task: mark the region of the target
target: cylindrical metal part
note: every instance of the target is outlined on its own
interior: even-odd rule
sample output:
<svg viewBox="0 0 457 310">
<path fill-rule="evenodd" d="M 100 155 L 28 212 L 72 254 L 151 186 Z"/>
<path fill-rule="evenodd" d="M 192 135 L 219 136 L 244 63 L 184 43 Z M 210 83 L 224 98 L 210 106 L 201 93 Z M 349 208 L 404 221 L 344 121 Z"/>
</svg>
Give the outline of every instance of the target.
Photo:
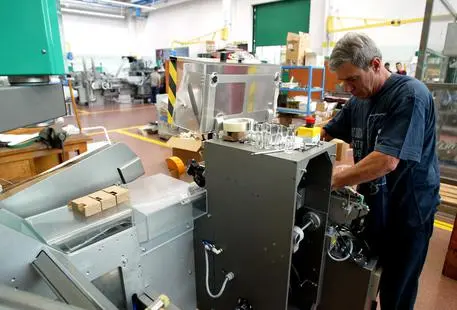
<svg viewBox="0 0 457 310">
<path fill-rule="evenodd" d="M 310 220 L 301 228 L 304 232 L 311 224 L 312 226 L 313 222 Z"/>
</svg>

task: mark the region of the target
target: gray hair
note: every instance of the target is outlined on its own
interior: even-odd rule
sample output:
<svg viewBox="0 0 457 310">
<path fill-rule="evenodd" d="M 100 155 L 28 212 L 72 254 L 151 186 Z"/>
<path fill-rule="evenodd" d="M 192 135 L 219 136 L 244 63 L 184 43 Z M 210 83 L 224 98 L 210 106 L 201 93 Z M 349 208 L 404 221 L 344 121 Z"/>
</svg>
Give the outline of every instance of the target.
<svg viewBox="0 0 457 310">
<path fill-rule="evenodd" d="M 382 59 L 382 55 L 380 50 L 372 39 L 368 36 L 362 33 L 350 32 L 343 36 L 336 44 L 331 54 L 329 64 L 331 70 L 336 70 L 344 63 L 348 62 L 360 68 L 367 70 L 370 65 L 373 58 L 377 57 Z"/>
</svg>

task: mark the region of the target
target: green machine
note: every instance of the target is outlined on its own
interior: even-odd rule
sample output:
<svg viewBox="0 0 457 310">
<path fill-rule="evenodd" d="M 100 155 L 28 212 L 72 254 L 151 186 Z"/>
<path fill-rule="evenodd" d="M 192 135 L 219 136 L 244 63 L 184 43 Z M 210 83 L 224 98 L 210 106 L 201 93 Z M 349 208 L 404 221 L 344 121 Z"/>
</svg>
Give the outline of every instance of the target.
<svg viewBox="0 0 457 310">
<path fill-rule="evenodd" d="M 10 86 L 0 87 L 0 132 L 56 118 L 66 114 L 62 85 L 59 79 L 52 79 L 51 76 L 60 76 L 65 73 L 59 22 L 60 16 L 60 8 L 58 0 L 1 0 L 0 5 L 0 25 L 4 30 L 2 36 L 2 47 L 0 51 L 0 76 L 7 76 Z"/>
</svg>

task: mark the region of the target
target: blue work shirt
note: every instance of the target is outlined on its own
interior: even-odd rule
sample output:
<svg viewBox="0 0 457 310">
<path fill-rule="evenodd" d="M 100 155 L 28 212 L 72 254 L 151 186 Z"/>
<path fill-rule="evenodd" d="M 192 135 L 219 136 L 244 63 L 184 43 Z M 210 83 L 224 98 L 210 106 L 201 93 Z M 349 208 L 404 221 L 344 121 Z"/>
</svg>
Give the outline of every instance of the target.
<svg viewBox="0 0 457 310">
<path fill-rule="evenodd" d="M 397 231 L 421 226 L 433 216 L 439 203 L 439 188 L 440 182 L 439 167 L 435 147 L 436 143 L 435 122 L 435 109 L 433 99 L 431 94 L 423 83 L 411 77 L 392 74 L 378 92 L 373 96 L 367 99 L 359 99 L 353 96 L 340 112 L 325 127 L 327 133 L 331 136 L 352 144 L 354 159 L 356 164 L 374 150 L 400 159 L 397 168 L 383 177 L 368 183 L 359 185 L 359 191 L 364 195 L 371 210 L 367 219 L 367 228 L 378 237 L 382 236 L 386 229 Z"/>
</svg>

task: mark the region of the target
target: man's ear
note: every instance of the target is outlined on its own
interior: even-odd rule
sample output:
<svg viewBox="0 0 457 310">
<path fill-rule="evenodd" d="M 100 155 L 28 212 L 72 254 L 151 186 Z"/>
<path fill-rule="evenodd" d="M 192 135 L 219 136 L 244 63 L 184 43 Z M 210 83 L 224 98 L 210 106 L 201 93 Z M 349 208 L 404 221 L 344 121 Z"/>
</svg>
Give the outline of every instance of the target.
<svg viewBox="0 0 457 310">
<path fill-rule="evenodd" d="M 375 72 L 380 71 L 382 63 L 381 59 L 378 57 L 374 57 L 371 63 L 372 66 Z"/>
</svg>

